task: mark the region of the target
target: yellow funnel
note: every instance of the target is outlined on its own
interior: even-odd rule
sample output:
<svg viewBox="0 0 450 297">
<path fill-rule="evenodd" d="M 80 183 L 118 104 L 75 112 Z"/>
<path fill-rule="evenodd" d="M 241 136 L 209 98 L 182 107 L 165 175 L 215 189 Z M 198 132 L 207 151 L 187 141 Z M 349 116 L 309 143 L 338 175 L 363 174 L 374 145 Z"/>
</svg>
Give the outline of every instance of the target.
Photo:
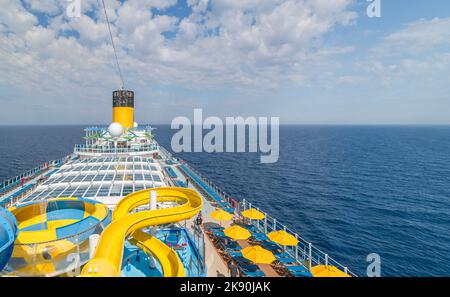
<svg viewBox="0 0 450 297">
<path fill-rule="evenodd" d="M 126 90 L 118 90 L 113 92 L 113 122 L 119 123 L 126 129 L 134 127 L 134 92 Z"/>
</svg>

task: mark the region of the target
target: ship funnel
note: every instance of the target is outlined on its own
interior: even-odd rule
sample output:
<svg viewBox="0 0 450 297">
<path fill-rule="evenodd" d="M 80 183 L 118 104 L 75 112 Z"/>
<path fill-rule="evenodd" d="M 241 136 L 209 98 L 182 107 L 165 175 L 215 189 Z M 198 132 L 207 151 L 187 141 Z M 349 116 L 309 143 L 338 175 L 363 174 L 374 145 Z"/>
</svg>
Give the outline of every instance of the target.
<svg viewBox="0 0 450 297">
<path fill-rule="evenodd" d="M 113 122 L 121 124 L 123 128 L 128 129 L 134 127 L 134 92 L 127 90 L 118 90 L 113 92 Z"/>
</svg>

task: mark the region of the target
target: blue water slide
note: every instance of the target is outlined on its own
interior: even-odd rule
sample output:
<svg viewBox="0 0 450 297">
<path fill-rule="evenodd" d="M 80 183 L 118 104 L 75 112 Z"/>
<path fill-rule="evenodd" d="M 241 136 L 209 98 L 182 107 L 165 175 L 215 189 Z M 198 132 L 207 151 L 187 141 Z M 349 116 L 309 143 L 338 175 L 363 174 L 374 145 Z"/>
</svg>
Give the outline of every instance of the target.
<svg viewBox="0 0 450 297">
<path fill-rule="evenodd" d="M 5 267 L 11 256 L 13 251 L 14 242 L 17 237 L 19 231 L 17 226 L 17 222 L 13 214 L 5 209 L 0 207 L 0 272 Z"/>
</svg>

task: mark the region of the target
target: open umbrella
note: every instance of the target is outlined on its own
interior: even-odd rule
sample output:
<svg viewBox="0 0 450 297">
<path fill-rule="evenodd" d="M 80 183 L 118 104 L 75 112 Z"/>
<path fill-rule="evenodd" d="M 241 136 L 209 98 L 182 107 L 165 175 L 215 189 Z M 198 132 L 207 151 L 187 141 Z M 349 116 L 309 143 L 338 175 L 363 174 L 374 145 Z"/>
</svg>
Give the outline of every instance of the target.
<svg viewBox="0 0 450 297">
<path fill-rule="evenodd" d="M 237 225 L 234 225 L 230 227 L 225 229 L 224 230 L 225 235 L 235 240 L 245 240 L 251 237 L 251 233 L 248 230 Z"/>
<path fill-rule="evenodd" d="M 265 215 L 261 212 L 253 208 L 246 210 L 241 213 L 243 216 L 249 219 L 256 220 L 261 220 L 265 218 Z"/>
<path fill-rule="evenodd" d="M 292 235 L 283 230 L 278 230 L 280 231 L 274 231 L 267 234 L 270 240 L 283 246 L 295 246 L 297 245 L 299 241 Z"/>
<path fill-rule="evenodd" d="M 351 276 L 347 274 L 336 267 L 331 265 L 318 265 L 311 268 L 311 272 L 314 277 L 349 277 Z"/>
<path fill-rule="evenodd" d="M 251 261 L 256 264 L 269 264 L 276 260 L 276 259 L 272 252 L 269 251 L 265 249 L 260 246 L 249 246 L 251 247 L 243 248 L 242 253 L 243 257 Z"/>
<path fill-rule="evenodd" d="M 221 209 L 211 212 L 210 217 L 218 221 L 228 221 L 232 219 L 233 217 L 234 216 L 225 211 Z"/>
</svg>

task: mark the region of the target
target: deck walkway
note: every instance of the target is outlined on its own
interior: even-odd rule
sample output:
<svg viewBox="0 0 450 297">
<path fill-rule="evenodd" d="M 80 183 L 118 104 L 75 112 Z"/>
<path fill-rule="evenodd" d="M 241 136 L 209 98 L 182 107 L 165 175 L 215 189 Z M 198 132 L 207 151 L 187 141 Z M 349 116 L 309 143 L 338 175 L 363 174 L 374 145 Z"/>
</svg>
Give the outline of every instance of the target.
<svg viewBox="0 0 450 297">
<path fill-rule="evenodd" d="M 205 264 L 207 268 L 207 277 L 228 277 L 230 276 L 227 264 L 225 262 L 222 258 L 218 251 L 214 246 L 209 237 L 203 232 L 204 236 L 205 248 Z M 196 190 L 203 199 L 203 204 L 202 215 L 204 223 L 213 222 L 217 223 L 211 219 L 209 215 L 215 209 L 211 204 L 207 198 L 201 193 L 196 188 L 191 182 L 187 187 L 191 189 Z M 186 185 L 187 183 L 185 176 L 178 167 L 172 166 L 173 173 L 178 176 L 178 180 L 184 182 Z M 186 225 L 189 229 L 193 228 L 195 217 L 193 219 L 186 221 Z M 204 231 L 203 227 L 202 231 Z"/>
<path fill-rule="evenodd" d="M 205 238 L 204 237 L 205 247 L 205 264 L 207 268 L 207 277 L 228 277 L 230 276 L 227 264 L 225 262 L 222 258 L 218 251 L 214 246 L 210 238 L 204 233 L 204 229 L 202 228 L 203 233 Z M 187 227 L 191 229 L 193 228 L 195 218 L 194 218 L 186 222 Z M 209 222 L 213 222 L 208 215 L 203 214 L 204 222 L 208 223 Z M 205 199 L 204 197 L 201 198 Z"/>
</svg>

